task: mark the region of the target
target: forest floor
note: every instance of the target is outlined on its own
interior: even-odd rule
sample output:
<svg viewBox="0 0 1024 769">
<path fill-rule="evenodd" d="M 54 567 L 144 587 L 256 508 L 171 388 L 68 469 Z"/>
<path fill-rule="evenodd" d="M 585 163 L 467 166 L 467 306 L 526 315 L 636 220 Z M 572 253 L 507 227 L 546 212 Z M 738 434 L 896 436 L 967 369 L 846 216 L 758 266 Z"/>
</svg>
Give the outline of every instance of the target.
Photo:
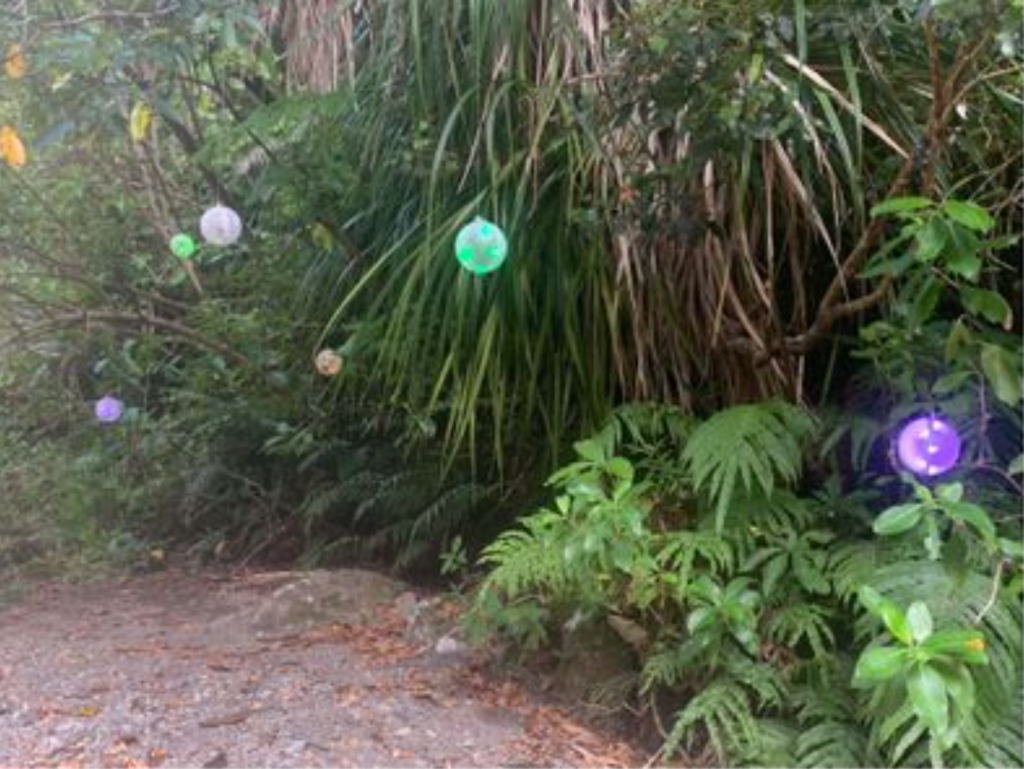
<svg viewBox="0 0 1024 769">
<path fill-rule="evenodd" d="M 113 581 L 75 585 L 54 584 L 37 587 L 23 602 L 0 612 L 0 767 L 302 767 L 623 766 L 643 764 L 645 759 L 616 737 L 593 730 L 554 705 L 534 687 L 506 679 L 453 640 L 446 647 L 412 635 L 401 605 L 411 593 L 345 621 L 304 627 L 300 631 L 269 635 L 253 631 L 252 621 L 294 576 L 287 573 L 231 575 L 178 569 Z M 431 611 L 445 614 L 444 601 L 433 601 Z"/>
</svg>

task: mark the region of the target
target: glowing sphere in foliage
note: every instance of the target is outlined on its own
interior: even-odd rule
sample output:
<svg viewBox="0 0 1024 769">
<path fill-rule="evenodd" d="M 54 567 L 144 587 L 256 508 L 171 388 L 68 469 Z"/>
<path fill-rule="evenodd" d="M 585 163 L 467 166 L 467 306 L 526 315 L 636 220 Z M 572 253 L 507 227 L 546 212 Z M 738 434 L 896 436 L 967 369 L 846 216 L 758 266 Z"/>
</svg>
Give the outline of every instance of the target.
<svg viewBox="0 0 1024 769">
<path fill-rule="evenodd" d="M 342 368 L 342 359 L 334 350 L 328 349 L 324 349 L 317 355 L 315 363 L 318 371 L 321 375 L 332 377 L 338 375 Z"/>
<path fill-rule="evenodd" d="M 459 232 L 455 244 L 456 257 L 462 267 L 475 274 L 485 274 L 497 269 L 502 265 L 508 255 L 508 243 L 505 235 L 497 225 L 478 217 Z"/>
<path fill-rule="evenodd" d="M 955 466 L 960 456 L 961 441 L 954 427 L 940 418 L 932 416 L 918 418 L 911 421 L 900 432 L 897 443 L 897 452 L 900 463 L 916 475 L 932 477 L 944 474 Z"/>
<path fill-rule="evenodd" d="M 193 239 L 189 236 L 185 234 L 177 234 L 170 240 L 170 248 L 175 257 L 183 261 L 191 259 L 196 251 L 196 245 Z"/>
<path fill-rule="evenodd" d="M 200 230 L 205 241 L 215 246 L 231 246 L 239 240 L 242 230 L 242 223 L 238 214 L 232 209 L 221 205 L 217 205 L 207 210 L 200 219 Z"/>
<path fill-rule="evenodd" d="M 100 399 L 96 402 L 94 412 L 97 420 L 102 423 L 107 424 L 115 423 L 121 420 L 124 412 L 124 404 L 115 397 L 107 395 Z"/>
</svg>

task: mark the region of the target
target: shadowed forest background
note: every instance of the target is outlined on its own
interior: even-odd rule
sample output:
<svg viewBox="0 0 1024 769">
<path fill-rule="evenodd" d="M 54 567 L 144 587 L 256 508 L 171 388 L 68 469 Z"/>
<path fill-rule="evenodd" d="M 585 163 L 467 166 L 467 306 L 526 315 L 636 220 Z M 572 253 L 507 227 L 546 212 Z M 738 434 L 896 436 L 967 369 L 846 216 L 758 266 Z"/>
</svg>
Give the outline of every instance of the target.
<svg viewBox="0 0 1024 769">
<path fill-rule="evenodd" d="M 461 595 L 467 637 L 514 655 L 552 647 L 578 626 L 608 633 L 631 664 L 600 696 L 656 726 L 663 755 L 725 766 L 1018 766 L 1022 763 L 1021 335 L 1021 0 L 276 0 L 5 0 L 0 30 L 0 605 L 15 602 L 29 583 L 162 569 L 168 561 L 300 569 L 375 566 Z M 895 436 L 920 416 L 950 424 L 962 440 L 957 465 L 933 478 L 899 461 Z M 478 215 L 499 225 L 510 242 L 506 264 L 486 276 L 463 271 L 452 250 L 458 232 Z M 218 202 L 240 213 L 245 231 L 233 247 L 203 246 L 192 260 L 176 259 L 168 244 Z M 109 394 L 126 405 L 117 424 L 97 424 L 93 404 Z M 321 351 L 334 351 L 341 370 L 317 371 Z"/>
</svg>

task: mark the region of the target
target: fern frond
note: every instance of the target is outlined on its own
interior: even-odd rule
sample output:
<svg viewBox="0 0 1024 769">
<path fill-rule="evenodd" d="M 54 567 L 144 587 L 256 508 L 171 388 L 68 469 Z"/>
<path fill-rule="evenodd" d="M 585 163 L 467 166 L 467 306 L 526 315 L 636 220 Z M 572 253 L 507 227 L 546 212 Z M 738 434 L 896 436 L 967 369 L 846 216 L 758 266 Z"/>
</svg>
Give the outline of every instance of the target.
<svg viewBox="0 0 1024 769">
<path fill-rule="evenodd" d="M 830 624 L 832 613 L 824 607 L 814 603 L 799 602 L 782 605 L 771 615 L 765 624 L 765 632 L 769 640 L 774 644 L 795 649 L 801 642 L 806 641 L 816 659 L 821 659 L 830 654 L 835 645 L 835 637 Z"/>
<path fill-rule="evenodd" d="M 494 589 L 509 598 L 514 598 L 536 590 L 543 589 L 557 596 L 564 594 L 574 582 L 572 575 L 568 572 L 561 548 L 553 545 L 545 535 L 548 523 L 544 515 L 535 515 L 523 520 L 524 529 L 515 529 L 504 533 L 483 551 L 479 562 L 493 568 L 481 589 Z"/>
<path fill-rule="evenodd" d="M 736 558 L 731 544 L 725 539 L 709 531 L 675 531 L 661 536 L 661 546 L 655 557 L 659 565 L 674 572 L 678 580 L 678 590 L 680 595 L 684 595 L 695 565 L 706 568 L 713 574 L 719 575 L 731 573 L 735 570 Z"/>
<path fill-rule="evenodd" d="M 711 745 L 720 758 L 738 754 L 749 755 L 759 753 L 762 742 L 757 719 L 751 709 L 749 695 L 742 685 L 726 676 L 712 682 L 689 701 L 685 708 L 679 712 L 665 742 L 665 756 L 672 756 L 683 745 L 693 747 L 699 729 L 703 731 Z"/>
<path fill-rule="evenodd" d="M 814 677 L 812 681 L 797 688 L 791 698 L 796 707 L 797 720 L 801 728 L 795 747 L 796 765 L 810 769 L 817 767 L 829 768 L 882 765 L 879 757 L 869 748 L 867 731 L 857 720 L 856 699 L 849 685 L 853 666 L 847 658 L 841 657 L 824 668 L 824 678 Z"/>
<path fill-rule="evenodd" d="M 771 665 L 755 661 L 743 654 L 734 653 L 726 655 L 724 669 L 731 678 L 745 686 L 756 695 L 756 701 L 759 709 L 767 707 L 780 708 L 788 698 L 788 687 L 777 669 Z"/>
<path fill-rule="evenodd" d="M 693 662 L 700 652 L 699 648 L 693 644 L 679 643 L 675 643 L 667 645 L 662 645 L 646 659 L 640 677 L 640 693 L 645 693 L 657 687 L 669 688 L 678 684 L 693 673 Z"/>
<path fill-rule="evenodd" d="M 722 531 L 731 500 L 740 495 L 770 497 L 778 482 L 791 485 L 797 481 L 801 472 L 804 446 L 814 427 L 813 419 L 805 411 L 780 401 L 739 406 L 718 412 L 694 430 L 683 453 L 683 460 L 692 474 L 696 490 L 706 492 L 715 508 L 716 529 Z"/>
<path fill-rule="evenodd" d="M 656 453 L 678 456 L 682 451 L 696 423 L 694 418 L 679 408 L 659 403 L 628 403 L 616 409 L 609 418 L 606 429 L 610 431 L 614 449 L 625 448 L 627 452 Z"/>
</svg>

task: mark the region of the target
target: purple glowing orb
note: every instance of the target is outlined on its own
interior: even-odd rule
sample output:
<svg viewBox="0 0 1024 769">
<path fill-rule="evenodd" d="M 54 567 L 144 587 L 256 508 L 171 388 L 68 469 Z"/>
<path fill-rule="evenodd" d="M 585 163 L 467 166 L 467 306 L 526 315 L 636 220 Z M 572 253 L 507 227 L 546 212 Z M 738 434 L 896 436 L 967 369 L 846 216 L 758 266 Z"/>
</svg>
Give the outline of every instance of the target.
<svg viewBox="0 0 1024 769">
<path fill-rule="evenodd" d="M 897 451 L 900 463 L 907 469 L 918 475 L 932 477 L 946 473 L 954 467 L 959 459 L 961 444 L 960 439 L 954 427 L 942 419 L 932 416 L 914 419 L 903 428 L 897 441 Z"/>
<path fill-rule="evenodd" d="M 121 420 L 124 410 L 124 404 L 119 400 L 111 396 L 107 395 L 97 401 L 95 405 L 95 415 L 98 421 L 106 424 L 115 423 Z"/>
</svg>

